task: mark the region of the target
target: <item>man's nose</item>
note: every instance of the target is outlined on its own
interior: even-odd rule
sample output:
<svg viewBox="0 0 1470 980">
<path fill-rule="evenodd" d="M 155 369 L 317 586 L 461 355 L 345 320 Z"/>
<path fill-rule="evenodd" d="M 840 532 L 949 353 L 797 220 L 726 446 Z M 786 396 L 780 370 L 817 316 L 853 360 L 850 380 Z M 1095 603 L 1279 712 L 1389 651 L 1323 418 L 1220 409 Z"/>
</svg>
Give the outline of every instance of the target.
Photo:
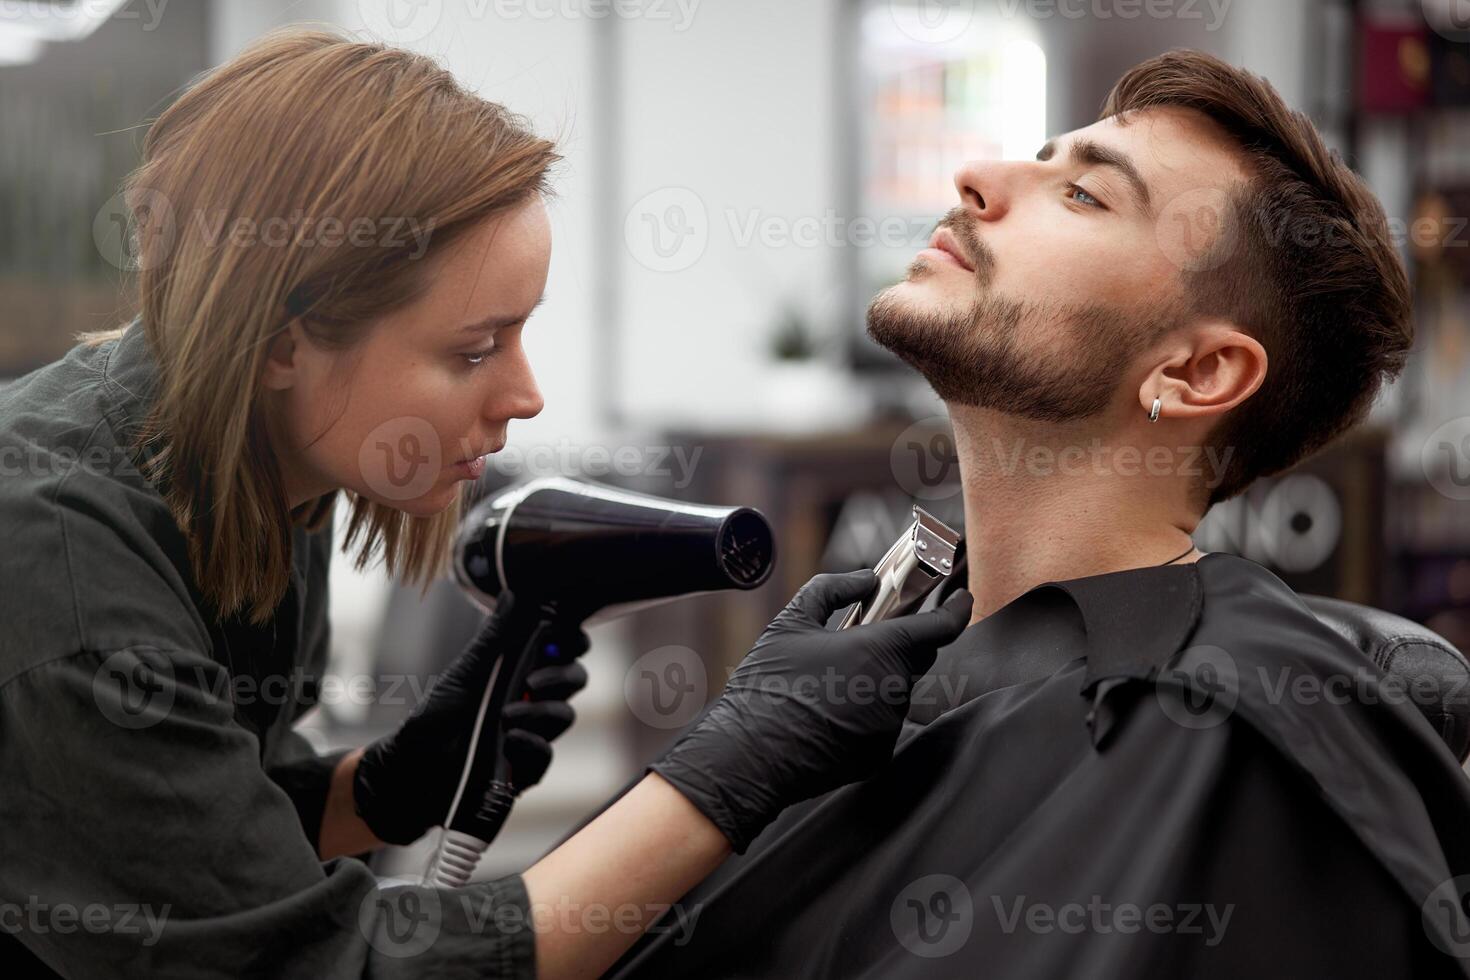
<svg viewBox="0 0 1470 980">
<path fill-rule="evenodd" d="M 983 221 L 996 221 L 1003 217 L 1009 208 L 1021 167 L 1017 164 L 997 161 L 969 161 L 957 169 L 954 176 L 954 182 L 963 208 L 977 219 Z"/>
</svg>

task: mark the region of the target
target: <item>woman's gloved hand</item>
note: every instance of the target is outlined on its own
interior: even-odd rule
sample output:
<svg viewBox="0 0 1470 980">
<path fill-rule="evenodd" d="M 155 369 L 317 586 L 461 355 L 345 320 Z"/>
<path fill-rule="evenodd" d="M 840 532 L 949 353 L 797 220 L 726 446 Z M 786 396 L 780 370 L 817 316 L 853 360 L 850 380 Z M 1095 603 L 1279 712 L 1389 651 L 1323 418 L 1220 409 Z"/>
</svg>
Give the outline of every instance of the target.
<svg viewBox="0 0 1470 980">
<path fill-rule="evenodd" d="M 504 596 L 459 657 L 436 679 L 426 696 L 397 731 L 367 746 L 352 779 L 355 811 L 379 839 L 392 844 L 410 844 L 433 827 L 443 824 L 459 783 L 481 701 L 497 660 L 506 653 L 507 634 L 525 634 L 514 627 L 518 615 L 513 598 Z M 572 725 L 575 715 L 567 700 L 587 683 L 586 669 L 576 660 L 589 648 L 584 631 L 570 627 L 550 637 L 562 663 L 537 668 L 528 675 L 525 698 L 507 703 L 500 719 L 486 717 L 485 724 L 501 723 L 505 728 L 504 750 L 516 788 L 522 790 L 538 783 L 552 760 L 550 742 Z"/>
<path fill-rule="evenodd" d="M 973 602 L 970 592 L 960 589 L 936 610 L 835 632 L 824 625 L 833 612 L 866 596 L 878 585 L 874 571 L 865 570 L 844 574 L 818 575 L 806 584 L 764 632 L 730 678 L 720 698 L 691 730 L 651 766 L 718 826 L 738 854 L 787 806 L 869 776 L 891 758 L 915 681 L 929 670 L 939 648 L 953 641 L 968 625 Z"/>
</svg>

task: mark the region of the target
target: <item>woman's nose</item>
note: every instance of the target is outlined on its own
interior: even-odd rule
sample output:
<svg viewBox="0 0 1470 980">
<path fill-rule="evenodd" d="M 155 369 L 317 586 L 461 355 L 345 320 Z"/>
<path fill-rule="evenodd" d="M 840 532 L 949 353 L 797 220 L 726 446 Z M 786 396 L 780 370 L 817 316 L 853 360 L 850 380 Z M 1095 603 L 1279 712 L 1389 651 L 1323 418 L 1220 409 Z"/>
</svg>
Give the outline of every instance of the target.
<svg viewBox="0 0 1470 980">
<path fill-rule="evenodd" d="M 519 351 L 516 361 L 516 369 L 506 378 L 499 379 L 502 383 L 487 403 L 486 414 L 498 418 L 530 419 L 539 414 L 544 407 L 544 399 L 523 350 Z"/>
</svg>

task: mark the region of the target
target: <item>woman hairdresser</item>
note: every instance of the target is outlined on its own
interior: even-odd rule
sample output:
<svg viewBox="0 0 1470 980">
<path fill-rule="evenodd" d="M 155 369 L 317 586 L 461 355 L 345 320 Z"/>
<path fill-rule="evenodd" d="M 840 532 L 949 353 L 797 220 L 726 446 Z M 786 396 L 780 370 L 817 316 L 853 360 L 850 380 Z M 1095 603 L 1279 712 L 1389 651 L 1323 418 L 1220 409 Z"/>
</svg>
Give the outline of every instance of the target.
<svg viewBox="0 0 1470 980">
<path fill-rule="evenodd" d="M 0 390 L 0 524 L 8 546 L 0 574 L 6 624 L 0 648 L 0 975 L 583 977 L 601 973 L 645 928 L 578 929 L 544 908 L 642 908 L 674 902 L 790 804 L 867 775 L 889 758 L 913 680 L 969 620 L 968 594 L 937 612 L 834 633 L 823 622 L 876 584 L 871 571 L 813 578 L 758 640 L 713 708 L 623 797 L 525 874 L 451 890 L 379 886 L 356 854 L 415 840 L 442 820 L 456 785 L 495 645 L 494 616 L 396 732 L 360 750 L 320 758 L 290 726 L 315 700 L 326 652 L 325 597 L 331 509 L 340 492 L 352 507 L 346 543 L 407 581 L 428 581 L 443 568 L 463 489 L 505 440 L 509 419 L 534 417 L 543 405 L 519 338 L 546 282 L 550 243 L 542 197 L 555 150 L 503 110 L 462 91 L 442 69 L 416 55 L 318 33 L 276 34 L 200 80 L 155 121 L 128 192 L 137 227 L 141 317 L 123 331 L 87 337 L 63 358 Z M 532 675 L 532 699 L 505 709 L 506 753 L 518 773 L 540 775 L 586 676 L 576 662 Z M 834 669 L 904 695 L 860 704 L 775 698 L 768 685 Z"/>
</svg>

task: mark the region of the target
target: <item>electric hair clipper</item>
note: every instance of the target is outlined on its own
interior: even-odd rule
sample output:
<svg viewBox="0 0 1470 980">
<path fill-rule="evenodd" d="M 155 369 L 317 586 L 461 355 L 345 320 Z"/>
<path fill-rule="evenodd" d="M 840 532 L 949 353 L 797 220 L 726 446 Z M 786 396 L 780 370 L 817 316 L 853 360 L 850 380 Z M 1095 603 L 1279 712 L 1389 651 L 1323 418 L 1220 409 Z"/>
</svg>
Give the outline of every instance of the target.
<svg viewBox="0 0 1470 980">
<path fill-rule="evenodd" d="M 913 506 L 915 521 L 891 547 L 875 568 L 880 583 L 874 593 L 852 606 L 837 626 L 839 630 L 905 615 L 918 609 L 928 595 L 953 572 L 962 539 L 960 534 L 919 507 Z"/>
</svg>

